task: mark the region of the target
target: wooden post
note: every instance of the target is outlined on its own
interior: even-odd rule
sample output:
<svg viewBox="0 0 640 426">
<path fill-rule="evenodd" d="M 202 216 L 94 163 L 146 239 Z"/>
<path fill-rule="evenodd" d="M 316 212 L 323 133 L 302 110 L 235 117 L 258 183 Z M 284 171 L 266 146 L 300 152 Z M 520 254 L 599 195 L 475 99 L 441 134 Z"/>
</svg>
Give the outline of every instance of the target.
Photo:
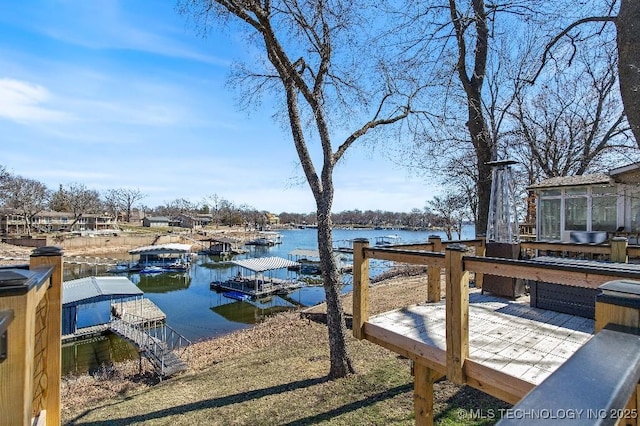
<svg viewBox="0 0 640 426">
<path fill-rule="evenodd" d="M 481 236 L 478 238 L 482 241 L 480 246 L 476 246 L 475 251 L 476 256 L 484 257 L 486 253 L 486 238 L 485 236 Z M 483 280 L 484 274 L 482 273 L 475 273 L 475 287 L 481 289 L 482 289 L 483 285 Z"/>
<path fill-rule="evenodd" d="M 33 251 L 30 260 L 30 267 L 49 266 L 54 266 L 50 279 L 50 286 L 48 290 L 48 305 L 46 321 L 46 343 L 44 347 L 45 352 L 43 356 L 46 361 L 45 371 L 46 377 L 45 405 L 47 425 L 56 425 L 61 424 L 61 406 L 60 402 L 61 394 L 61 332 L 62 310 L 63 254 L 62 249 L 55 247 L 42 247 Z"/>
<path fill-rule="evenodd" d="M 433 388 L 434 382 L 440 378 L 441 374 L 417 362 L 413 364 L 414 382 L 414 402 L 415 424 L 418 426 L 432 426 L 434 421 L 433 408 L 434 393 Z"/>
<path fill-rule="evenodd" d="M 441 299 L 441 269 L 433 265 L 429 265 L 427 270 L 428 276 L 427 302 L 439 302 Z M 442 241 L 440 236 L 432 235 L 428 239 L 429 243 L 432 244 L 432 252 L 442 252 Z"/>
<path fill-rule="evenodd" d="M 595 333 L 597 333 L 608 324 L 615 324 L 635 328 L 640 328 L 640 282 L 627 280 L 617 280 L 603 284 L 598 288 L 602 291 L 596 298 L 595 321 Z M 637 412 L 639 404 L 638 400 L 639 396 L 637 385 L 636 390 L 625 407 L 630 413 Z M 633 426 L 637 425 L 637 418 L 620 419 L 616 424 L 622 426 Z M 626 238 L 623 238 L 625 245 L 625 256 L 626 254 Z M 613 243 L 612 245 L 612 256 L 613 254 Z"/>
<path fill-rule="evenodd" d="M 364 339 L 363 326 L 368 319 L 368 304 L 369 282 L 369 262 L 364 253 L 364 249 L 368 247 L 369 243 L 368 239 L 358 238 L 353 241 L 353 299 L 353 334 L 356 339 Z"/>
<path fill-rule="evenodd" d="M 13 295 L 0 295 L 0 309 L 14 311 L 14 319 L 7 331 L 7 359 L 0 363 L 0 425 L 26 425 L 31 424 L 32 415 L 33 381 L 34 340 L 35 318 L 34 312 L 35 298 L 35 289 L 30 290 L 25 286 L 25 292 Z"/>
<path fill-rule="evenodd" d="M 465 376 L 463 370 L 463 365 L 469 353 L 469 272 L 464 270 L 463 257 L 468 250 L 466 246 L 459 244 L 450 244 L 445 251 L 446 273 L 446 351 L 447 378 L 455 384 L 465 384 Z"/>
<path fill-rule="evenodd" d="M 623 263 L 628 263 L 627 249 L 628 243 L 627 238 L 623 237 L 614 237 L 611 242 L 611 252 L 610 259 L 612 262 Z"/>
</svg>

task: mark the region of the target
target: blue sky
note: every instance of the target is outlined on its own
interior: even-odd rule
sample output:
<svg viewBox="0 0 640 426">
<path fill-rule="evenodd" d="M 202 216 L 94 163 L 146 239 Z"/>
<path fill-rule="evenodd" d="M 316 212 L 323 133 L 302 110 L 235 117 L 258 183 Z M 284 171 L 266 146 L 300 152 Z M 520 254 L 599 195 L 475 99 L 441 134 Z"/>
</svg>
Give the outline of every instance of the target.
<svg viewBox="0 0 640 426">
<path fill-rule="evenodd" d="M 269 106 L 249 112 L 238 110 L 234 97 L 238 94 L 224 85 L 232 62 L 242 56 L 244 47 L 228 36 L 213 34 L 204 39 L 198 36 L 183 16 L 176 14 L 174 1 L 52 0 L 48 1 L 5 1 L 0 3 L 0 161 L 10 172 L 42 181 L 52 189 L 76 181 L 98 191 L 114 188 L 139 188 L 147 197 L 141 202 L 152 207 L 181 197 L 197 203 L 213 193 L 232 202 L 274 212 L 314 212 L 315 203 L 301 171 L 288 129 L 273 121 Z M 397 211 L 421 208 L 434 194 L 424 181 L 389 163 L 377 153 L 364 147 L 351 151 L 336 170 L 334 211 L 375 209 Z"/>
</svg>

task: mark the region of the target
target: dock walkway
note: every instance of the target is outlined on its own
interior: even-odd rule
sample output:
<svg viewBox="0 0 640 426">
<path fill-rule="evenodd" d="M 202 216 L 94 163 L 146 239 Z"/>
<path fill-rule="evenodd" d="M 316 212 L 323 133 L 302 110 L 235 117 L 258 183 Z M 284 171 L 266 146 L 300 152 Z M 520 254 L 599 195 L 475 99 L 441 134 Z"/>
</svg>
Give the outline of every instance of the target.
<svg viewBox="0 0 640 426">
<path fill-rule="evenodd" d="M 70 343 L 76 341 L 80 340 L 84 340 L 102 335 L 108 331 L 110 327 L 108 323 L 106 324 L 100 324 L 92 326 L 79 328 L 73 333 L 62 335 L 61 338 L 62 344 Z"/>
<path fill-rule="evenodd" d="M 166 342 L 156 337 L 145 331 L 143 327 L 133 324 L 122 319 L 115 319 L 110 323 L 112 331 L 134 344 L 138 349 L 142 351 L 162 377 L 170 376 L 176 373 L 187 369 L 186 365 L 172 350 Z"/>
</svg>

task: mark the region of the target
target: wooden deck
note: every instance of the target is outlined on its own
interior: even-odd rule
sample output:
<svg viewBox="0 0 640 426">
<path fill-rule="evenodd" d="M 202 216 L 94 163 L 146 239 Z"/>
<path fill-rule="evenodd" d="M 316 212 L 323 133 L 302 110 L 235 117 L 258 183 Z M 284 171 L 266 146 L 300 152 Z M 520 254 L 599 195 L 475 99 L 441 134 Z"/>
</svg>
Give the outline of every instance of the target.
<svg viewBox="0 0 640 426">
<path fill-rule="evenodd" d="M 475 287 L 482 288 L 484 274 L 571 286 L 603 289 L 617 281 L 621 287 L 639 285 L 628 280 L 640 280 L 640 269 L 623 270 L 602 264 L 586 265 L 562 265 L 524 260 L 483 257 L 486 252 L 484 240 L 467 241 L 465 245 L 452 242 L 446 245 L 430 239 L 429 244 L 383 248 L 370 248 L 367 240 L 354 240 L 353 301 L 353 333 L 355 338 L 368 340 L 412 360 L 414 379 L 414 412 L 417 425 L 432 425 L 434 420 L 434 382 L 443 377 L 455 384 L 468 385 L 514 405 L 545 379 L 550 379 L 564 362 L 582 349 L 591 336 L 609 323 L 638 329 L 640 306 L 595 300 L 595 320 L 541 309 L 493 296 L 483 295 L 475 288 L 470 288 L 470 274 L 474 275 Z M 426 304 L 402 308 L 373 317 L 369 316 L 369 259 L 377 259 L 427 266 Z M 613 241 L 607 249 L 612 260 L 618 258 L 623 264 L 629 251 L 624 242 Z M 625 401 L 636 408 L 636 396 L 625 394 L 616 406 L 623 409 Z M 440 274 L 444 268 L 444 293 Z M 475 255 L 471 254 L 471 244 L 475 249 Z M 585 369 L 584 374 L 590 376 L 591 372 Z M 533 249 L 545 249 L 547 245 Z"/>
<path fill-rule="evenodd" d="M 531 307 L 524 303 L 481 294 L 479 290 L 471 290 L 469 297 L 469 360 L 528 383 L 532 386 L 539 384 L 562 364 L 580 347 L 593 336 L 594 320 Z M 366 338 L 379 342 L 384 340 L 406 350 L 429 353 L 439 370 L 446 371 L 446 333 L 445 326 L 446 304 L 442 302 L 413 306 L 384 313 L 368 320 L 364 325 Z"/>
<path fill-rule="evenodd" d="M 156 305 L 149 299 L 144 298 L 144 299 L 135 300 L 123 302 L 114 302 L 111 306 L 115 317 L 122 317 L 123 312 L 124 313 L 130 314 L 149 322 L 154 321 L 166 321 L 166 314 Z"/>
</svg>

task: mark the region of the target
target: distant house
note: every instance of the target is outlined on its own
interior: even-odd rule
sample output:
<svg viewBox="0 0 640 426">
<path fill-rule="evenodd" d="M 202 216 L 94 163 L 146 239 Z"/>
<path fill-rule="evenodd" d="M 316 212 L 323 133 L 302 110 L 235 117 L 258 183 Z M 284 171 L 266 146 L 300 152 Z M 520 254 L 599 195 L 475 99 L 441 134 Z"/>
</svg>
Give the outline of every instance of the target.
<svg viewBox="0 0 640 426">
<path fill-rule="evenodd" d="M 636 241 L 629 241 L 636 244 L 640 233 L 640 162 L 610 170 L 608 174 L 597 174 L 550 178 L 528 187 L 536 196 L 536 236 L 539 241 L 586 242 L 602 242 L 614 235 L 627 235 Z"/>
<path fill-rule="evenodd" d="M 114 229 L 114 220 L 109 214 L 83 214 L 75 221 L 73 213 L 68 212 L 42 211 L 35 214 L 31 221 L 31 227 L 33 231 L 40 232 L 77 231 L 88 231 Z M 14 209 L 2 209 L 0 212 L 0 227 L 4 235 L 17 234 L 23 234 L 27 232 L 24 217 L 20 212 Z"/>
<path fill-rule="evenodd" d="M 266 214 L 267 218 L 267 223 L 270 225 L 275 225 L 280 224 L 280 217 L 272 213 L 268 213 Z"/>
<path fill-rule="evenodd" d="M 127 219 L 127 211 L 118 211 L 118 222 L 126 222 L 134 224 L 141 225 L 145 216 L 144 211 L 136 208 L 133 208 L 130 213 L 130 217 Z"/>
<path fill-rule="evenodd" d="M 212 222 L 212 214 L 204 214 L 190 215 L 182 214 L 177 216 L 173 220 L 179 223 L 178 227 L 179 226 L 183 228 L 198 229 L 204 227 L 208 225 Z"/>
<path fill-rule="evenodd" d="M 170 220 L 168 217 L 160 216 L 148 216 L 143 219 L 143 226 L 146 227 L 168 227 L 169 225 Z"/>
</svg>

